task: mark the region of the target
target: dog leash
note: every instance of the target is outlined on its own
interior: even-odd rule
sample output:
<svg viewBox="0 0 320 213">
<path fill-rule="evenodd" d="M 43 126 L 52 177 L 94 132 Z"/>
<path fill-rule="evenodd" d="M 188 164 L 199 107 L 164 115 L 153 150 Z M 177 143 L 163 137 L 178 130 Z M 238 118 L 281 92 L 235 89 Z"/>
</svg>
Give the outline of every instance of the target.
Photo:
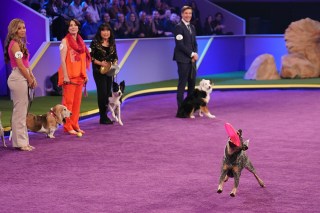
<svg viewBox="0 0 320 213">
<path fill-rule="evenodd" d="M 29 101 L 27 113 L 27 115 L 31 107 L 35 94 L 35 90 L 29 87 L 28 88 L 28 103 Z"/>
<path fill-rule="evenodd" d="M 87 83 L 84 83 L 83 88 L 84 86 L 84 92 L 83 90 L 84 94 L 84 97 L 88 97 L 87 87 Z M 62 83 L 68 85 L 69 84 L 79 86 L 80 84 L 70 81 L 71 82 L 64 82 Z"/>
</svg>

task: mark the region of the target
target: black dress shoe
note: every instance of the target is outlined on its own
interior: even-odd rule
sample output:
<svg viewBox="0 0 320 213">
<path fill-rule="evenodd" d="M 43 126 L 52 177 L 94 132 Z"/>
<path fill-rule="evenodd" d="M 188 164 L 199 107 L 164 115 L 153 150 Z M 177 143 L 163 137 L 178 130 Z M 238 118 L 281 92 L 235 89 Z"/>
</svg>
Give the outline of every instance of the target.
<svg viewBox="0 0 320 213">
<path fill-rule="evenodd" d="M 113 120 L 112 122 L 108 117 L 106 120 L 100 120 L 100 124 L 106 124 L 104 125 L 113 124 Z"/>
</svg>

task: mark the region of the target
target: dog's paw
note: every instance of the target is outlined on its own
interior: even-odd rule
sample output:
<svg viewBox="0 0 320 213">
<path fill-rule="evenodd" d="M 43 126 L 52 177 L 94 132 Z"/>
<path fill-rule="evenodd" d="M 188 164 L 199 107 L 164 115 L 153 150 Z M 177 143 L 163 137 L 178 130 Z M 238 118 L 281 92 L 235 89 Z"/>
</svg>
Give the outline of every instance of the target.
<svg viewBox="0 0 320 213">
<path fill-rule="evenodd" d="M 235 197 L 236 195 L 237 189 L 235 188 L 234 187 L 230 194 L 231 197 Z"/>
<path fill-rule="evenodd" d="M 210 114 L 208 114 L 207 117 L 210 118 L 215 118 L 217 116 Z"/>
<path fill-rule="evenodd" d="M 123 125 L 123 124 L 121 120 L 119 120 L 119 123 L 122 127 Z"/>
<path fill-rule="evenodd" d="M 203 117 L 203 113 L 201 112 L 199 112 L 199 116 L 202 117 Z"/>
<path fill-rule="evenodd" d="M 195 119 L 195 116 L 193 115 L 190 116 L 191 119 Z"/>
<path fill-rule="evenodd" d="M 222 193 L 223 190 L 222 189 L 218 189 L 217 192 L 217 193 L 221 194 L 219 193 Z"/>
</svg>

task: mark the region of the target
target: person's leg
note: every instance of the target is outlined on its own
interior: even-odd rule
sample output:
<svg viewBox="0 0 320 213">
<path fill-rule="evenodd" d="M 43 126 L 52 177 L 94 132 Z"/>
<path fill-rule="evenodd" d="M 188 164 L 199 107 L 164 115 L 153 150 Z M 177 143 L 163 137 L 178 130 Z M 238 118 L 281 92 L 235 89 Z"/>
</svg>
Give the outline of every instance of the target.
<svg viewBox="0 0 320 213">
<path fill-rule="evenodd" d="M 28 108 L 29 101 L 28 98 L 28 88 L 27 81 L 24 79 L 18 79 L 14 77 L 17 74 L 13 74 L 14 76 L 10 75 L 9 79 L 8 80 L 8 85 L 10 89 L 11 94 L 11 98 L 13 102 L 13 109 L 11 121 L 12 135 L 12 146 L 15 147 L 20 148 L 29 146 L 29 140 L 27 128 L 26 123 L 26 119 Z"/>
<path fill-rule="evenodd" d="M 179 77 L 177 89 L 177 100 L 178 108 L 180 107 L 182 102 L 183 102 L 184 98 L 184 93 L 188 78 L 188 72 L 190 65 L 191 64 L 181 63 L 178 62 L 177 64 L 178 66 L 178 75 Z"/>
<path fill-rule="evenodd" d="M 93 73 L 93 74 L 96 85 L 97 93 L 98 104 L 99 110 L 100 119 L 100 123 L 106 121 L 106 106 L 108 102 L 107 83 L 106 76 L 96 72 Z"/>
<path fill-rule="evenodd" d="M 186 94 L 190 95 L 192 94 L 195 88 L 196 78 L 196 64 L 194 63 L 189 66 L 188 82 L 188 93 Z"/>
<path fill-rule="evenodd" d="M 71 118 L 66 118 L 66 122 L 64 125 L 64 130 L 68 132 L 74 130 L 72 122 L 75 119 L 71 119 L 75 116 L 76 116 L 74 110 L 73 112 L 74 98 L 74 94 L 76 89 L 76 85 L 70 84 L 64 84 L 63 86 L 62 84 L 63 92 L 62 101 L 62 105 L 66 106 L 68 110 L 70 110 L 72 113 L 73 114 L 69 117 Z"/>
<path fill-rule="evenodd" d="M 72 125 L 73 129 L 77 131 L 81 130 L 79 126 L 80 109 L 81 105 L 82 97 L 83 84 L 83 80 L 78 80 L 80 81 L 76 81 L 78 85 L 75 85 L 75 91 L 73 95 L 74 95 L 73 105 L 72 112 L 71 121 L 72 119 Z M 85 133 L 81 131 L 79 131 L 82 133 Z"/>
</svg>

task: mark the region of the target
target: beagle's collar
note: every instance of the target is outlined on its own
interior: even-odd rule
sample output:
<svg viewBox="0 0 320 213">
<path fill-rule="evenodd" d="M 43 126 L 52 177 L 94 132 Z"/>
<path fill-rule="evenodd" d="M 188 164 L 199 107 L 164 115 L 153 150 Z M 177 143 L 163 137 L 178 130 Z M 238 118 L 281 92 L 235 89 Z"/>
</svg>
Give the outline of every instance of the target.
<svg viewBox="0 0 320 213">
<path fill-rule="evenodd" d="M 55 114 L 53 110 L 50 110 L 50 114 L 53 115 L 56 120 L 58 120 L 58 116 Z"/>
</svg>

